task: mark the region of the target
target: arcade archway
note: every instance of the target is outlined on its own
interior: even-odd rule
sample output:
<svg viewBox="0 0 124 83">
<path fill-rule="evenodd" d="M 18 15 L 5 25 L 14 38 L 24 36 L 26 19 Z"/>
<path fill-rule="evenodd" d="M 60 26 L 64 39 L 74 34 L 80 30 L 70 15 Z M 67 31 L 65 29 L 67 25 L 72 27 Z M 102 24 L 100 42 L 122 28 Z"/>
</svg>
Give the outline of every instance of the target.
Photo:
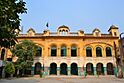
<svg viewBox="0 0 124 83">
<path fill-rule="evenodd" d="M 78 75 L 78 68 L 76 63 L 72 63 L 71 66 L 71 75 Z"/>
<path fill-rule="evenodd" d="M 35 75 L 40 74 L 42 66 L 41 67 L 41 63 L 37 62 L 36 64 L 35 62 L 35 73 L 34 71 Z"/>
<path fill-rule="evenodd" d="M 51 63 L 50 66 L 50 75 L 57 75 L 57 64 L 55 63 Z"/>
<path fill-rule="evenodd" d="M 111 63 L 107 63 L 107 75 L 114 75 L 114 71 L 113 64 Z"/>
<path fill-rule="evenodd" d="M 98 75 L 104 75 L 104 68 L 102 63 L 98 63 L 96 66 L 96 70 Z"/>
<path fill-rule="evenodd" d="M 88 75 L 93 75 L 93 64 L 91 63 L 87 63 L 86 67 L 86 71 Z"/>
<path fill-rule="evenodd" d="M 63 75 L 67 75 L 67 64 L 66 63 L 62 63 L 60 66 L 60 74 Z"/>
</svg>

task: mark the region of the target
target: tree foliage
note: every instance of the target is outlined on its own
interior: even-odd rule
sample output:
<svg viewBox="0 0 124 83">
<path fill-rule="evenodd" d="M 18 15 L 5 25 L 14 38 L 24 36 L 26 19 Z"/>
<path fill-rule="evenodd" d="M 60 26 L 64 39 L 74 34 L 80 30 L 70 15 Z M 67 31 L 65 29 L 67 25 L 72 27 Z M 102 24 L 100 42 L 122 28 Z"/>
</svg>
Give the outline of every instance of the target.
<svg viewBox="0 0 124 83">
<path fill-rule="evenodd" d="M 26 13 L 27 8 L 26 10 L 25 5 L 26 3 L 22 1 L 24 0 L 0 0 L 0 47 L 10 48 L 12 46 L 16 44 L 14 43 L 18 40 L 16 40 L 16 36 L 18 35 L 19 25 L 20 27 L 20 22 L 21 18 L 20 20 L 19 15 L 20 14 Z"/>
<path fill-rule="evenodd" d="M 23 40 L 22 42 L 16 45 L 15 46 L 15 47 L 12 52 L 13 54 L 14 55 L 18 57 L 18 58 L 15 64 L 16 69 L 20 69 L 18 70 L 23 69 L 30 69 L 31 68 L 33 64 L 33 60 L 36 53 L 36 47 L 35 43 L 31 42 L 33 41 L 27 40 Z"/>
<path fill-rule="evenodd" d="M 5 73 L 10 74 L 14 74 L 15 72 L 15 68 L 12 62 L 8 62 L 5 67 Z"/>
</svg>

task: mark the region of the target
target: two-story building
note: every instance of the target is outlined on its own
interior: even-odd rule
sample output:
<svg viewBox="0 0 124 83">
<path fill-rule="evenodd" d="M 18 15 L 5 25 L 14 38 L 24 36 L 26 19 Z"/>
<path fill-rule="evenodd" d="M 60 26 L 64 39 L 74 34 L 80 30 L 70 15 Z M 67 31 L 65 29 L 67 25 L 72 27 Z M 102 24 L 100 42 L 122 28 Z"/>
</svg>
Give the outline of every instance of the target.
<svg viewBox="0 0 124 83">
<path fill-rule="evenodd" d="M 18 41 L 26 40 L 30 40 L 37 44 L 39 47 L 40 48 L 36 49 L 37 52 L 32 66 L 32 70 L 31 73 L 34 74 L 38 74 L 42 70 L 44 71 L 46 75 L 58 75 L 56 76 L 65 75 L 69 76 L 72 75 L 82 75 L 84 72 L 88 74 L 86 75 L 98 75 L 96 74 L 103 75 L 112 75 L 116 74 L 116 64 L 115 53 L 114 44 L 116 44 L 116 46 L 120 46 L 118 45 L 119 35 L 118 29 L 116 26 L 112 25 L 109 29 L 107 34 L 103 34 L 98 28 L 95 28 L 90 34 L 83 32 L 85 31 L 80 30 L 76 32 L 71 32 L 69 27 L 63 25 L 63 26 L 58 27 L 58 28 L 56 32 L 52 32 L 48 30 L 44 30 L 44 32 L 42 33 L 37 33 L 31 28 L 28 30 L 26 34 L 21 34 L 17 37 Z M 4 60 L 10 60 L 11 58 L 11 54 L 7 52 L 4 48 L 2 49 L 1 47 L 1 59 Z"/>
</svg>

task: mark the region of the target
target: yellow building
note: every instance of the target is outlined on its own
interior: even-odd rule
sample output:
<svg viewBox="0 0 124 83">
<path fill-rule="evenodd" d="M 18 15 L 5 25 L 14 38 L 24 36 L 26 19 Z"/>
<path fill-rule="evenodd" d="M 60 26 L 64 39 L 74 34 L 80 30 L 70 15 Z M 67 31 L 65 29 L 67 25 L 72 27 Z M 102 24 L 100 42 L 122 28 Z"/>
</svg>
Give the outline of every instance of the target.
<svg viewBox="0 0 124 83">
<path fill-rule="evenodd" d="M 83 32 L 85 31 L 80 30 L 76 32 L 71 32 L 69 27 L 62 25 L 64 26 L 60 26 L 57 30 L 57 32 L 52 32 L 48 30 L 44 30 L 44 32 L 42 33 L 36 33 L 31 27 L 27 32 L 27 34 L 21 34 L 17 37 L 18 41 L 27 40 L 31 40 L 39 46 L 39 48 L 35 50 L 40 53 L 38 54 L 36 54 L 33 65 L 32 64 L 32 69 L 31 73 L 34 74 L 38 74 L 42 70 L 44 71 L 46 75 L 78 75 L 80 76 L 84 74 L 85 73 L 88 75 L 112 75 L 116 74 L 115 69 L 116 71 L 116 63 L 114 46 L 115 43 L 117 47 L 118 46 L 119 34 L 118 29 L 117 27 L 113 25 L 109 28 L 108 33 L 109 34 L 102 34 L 100 30 L 96 28 L 90 34 Z M 9 56 L 4 56 L 6 58 L 12 58 Z M 2 59 L 3 57 L 3 55 L 1 55 Z"/>
</svg>

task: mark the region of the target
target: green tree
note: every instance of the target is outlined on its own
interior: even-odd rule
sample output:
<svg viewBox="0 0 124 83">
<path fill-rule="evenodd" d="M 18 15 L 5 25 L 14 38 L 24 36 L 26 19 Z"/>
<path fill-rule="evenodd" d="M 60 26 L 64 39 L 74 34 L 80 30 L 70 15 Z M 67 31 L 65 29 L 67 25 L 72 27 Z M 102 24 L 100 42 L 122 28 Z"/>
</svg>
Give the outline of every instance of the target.
<svg viewBox="0 0 124 83">
<path fill-rule="evenodd" d="M 15 68 L 12 62 L 8 62 L 5 67 L 4 70 L 5 68 L 5 73 L 11 75 L 13 75 L 15 72 Z"/>
<path fill-rule="evenodd" d="M 34 57 L 36 53 L 36 47 L 35 43 L 31 42 L 33 41 L 27 40 L 23 40 L 22 42 L 16 45 L 15 46 L 15 47 L 12 51 L 13 55 L 18 57 L 17 61 L 15 63 L 15 67 L 18 71 L 19 73 L 19 70 L 23 70 L 23 71 L 27 70 L 31 70 L 31 68 L 33 64 Z"/>
<path fill-rule="evenodd" d="M 19 14 L 27 13 L 26 12 L 27 9 L 25 7 L 25 2 L 22 1 L 24 0 L 0 0 L 0 47 L 10 48 L 11 46 L 15 45 L 17 40 L 16 41 L 16 37 L 18 34 L 20 24 L 20 20 L 22 19 L 19 18 Z"/>
</svg>

